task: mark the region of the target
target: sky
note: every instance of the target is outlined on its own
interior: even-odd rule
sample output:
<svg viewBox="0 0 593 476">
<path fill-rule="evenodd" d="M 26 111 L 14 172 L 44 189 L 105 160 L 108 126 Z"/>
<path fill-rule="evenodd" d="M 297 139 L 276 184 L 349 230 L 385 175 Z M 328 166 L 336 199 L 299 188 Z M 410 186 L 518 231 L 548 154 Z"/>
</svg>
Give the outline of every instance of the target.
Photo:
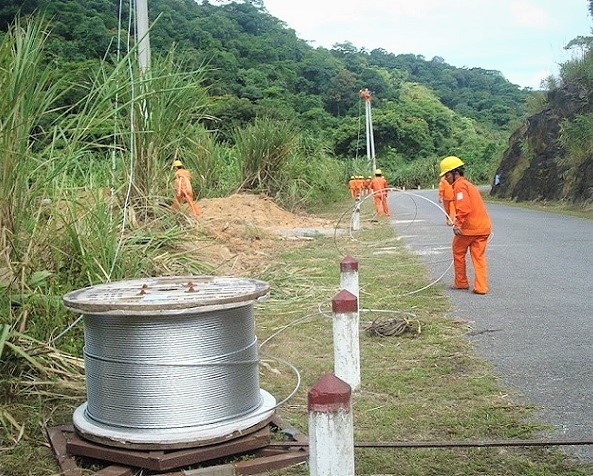
<svg viewBox="0 0 593 476">
<path fill-rule="evenodd" d="M 337 43 L 351 42 L 358 49 L 372 50 L 379 47 L 391 53 L 423 55 L 429 61 L 435 56 L 442 57 L 448 64 L 462 68 L 480 68 L 500 71 L 509 81 L 522 87 L 540 88 L 542 80 L 550 76 L 558 76 L 560 64 L 581 54 L 578 49 L 564 50 L 569 41 L 579 36 L 591 36 L 593 20 L 588 13 L 588 0 L 368 0 L 364 2 L 352 0 L 263 0 L 264 6 L 270 14 L 284 22 L 312 46 L 330 48 Z"/>
</svg>

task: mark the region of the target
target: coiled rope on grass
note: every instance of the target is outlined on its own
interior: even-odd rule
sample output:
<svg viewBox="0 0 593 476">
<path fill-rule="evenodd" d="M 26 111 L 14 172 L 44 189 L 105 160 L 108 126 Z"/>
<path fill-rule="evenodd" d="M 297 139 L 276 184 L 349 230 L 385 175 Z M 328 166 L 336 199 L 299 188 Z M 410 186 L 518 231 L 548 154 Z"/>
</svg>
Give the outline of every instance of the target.
<svg viewBox="0 0 593 476">
<path fill-rule="evenodd" d="M 417 335 L 421 333 L 421 327 L 418 322 L 414 322 L 408 319 L 400 317 L 378 317 L 363 329 L 370 335 L 373 336 L 387 337 L 392 336 L 399 336 L 406 333 Z"/>
</svg>

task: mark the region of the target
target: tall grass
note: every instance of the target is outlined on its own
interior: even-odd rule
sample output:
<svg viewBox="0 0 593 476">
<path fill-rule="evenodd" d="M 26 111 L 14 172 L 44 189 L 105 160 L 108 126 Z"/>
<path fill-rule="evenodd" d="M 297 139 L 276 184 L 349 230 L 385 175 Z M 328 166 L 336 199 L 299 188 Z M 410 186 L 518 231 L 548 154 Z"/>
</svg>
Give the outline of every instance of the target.
<svg viewBox="0 0 593 476">
<path fill-rule="evenodd" d="M 52 159 L 34 151 L 37 141 L 42 142 L 45 131 L 40 126 L 50 116 L 59 97 L 66 89 L 59 79 L 52 78 L 51 69 L 43 64 L 43 46 L 47 33 L 41 22 L 22 24 L 18 19 L 4 37 L 0 49 L 0 242 L 0 265 L 3 287 L 22 287 L 22 281 L 29 268 L 31 257 L 31 237 L 35 235 L 38 228 L 41 201 L 46 192 L 46 183 L 44 175 L 44 162 Z"/>
<path fill-rule="evenodd" d="M 565 62 L 560 65 L 560 78 L 563 85 L 573 82 L 581 82 L 585 85 L 593 85 L 593 52 L 590 48 L 582 52 L 582 54 L 570 60 Z"/>
<path fill-rule="evenodd" d="M 279 174 L 298 143 L 298 134 L 293 125 L 286 122 L 273 121 L 265 118 L 256 120 L 254 124 L 248 126 L 243 129 L 236 129 L 233 133 L 233 139 L 238 156 L 241 157 L 242 189 L 265 193 L 274 197 L 283 185 Z"/>
<path fill-rule="evenodd" d="M 132 204 L 140 210 L 144 219 L 154 205 L 154 197 L 158 197 L 171 173 L 172 162 L 176 159 L 185 160 L 186 156 L 194 154 L 195 141 L 191 139 L 200 136 L 200 121 L 207 117 L 206 111 L 208 104 L 206 89 L 201 85 L 204 75 L 203 71 L 187 71 L 184 64 L 176 61 L 173 50 L 167 56 L 154 62 L 150 70 L 142 74 L 134 74 L 128 82 L 122 79 L 129 88 L 129 95 L 125 97 L 124 107 L 128 110 L 130 120 L 128 126 L 133 135 L 128 159 L 131 163 L 128 168 L 134 176 L 128 177 L 134 185 L 132 192 Z M 137 76 L 141 80 L 136 84 L 133 79 Z"/>
<path fill-rule="evenodd" d="M 566 195 L 567 191 L 574 189 L 574 183 L 582 173 L 583 165 L 589 160 L 593 153 L 593 139 L 590 132 L 593 128 L 593 114 L 582 114 L 576 116 L 572 121 L 566 120 L 561 122 L 560 128 L 559 141 L 566 151 L 566 155 L 557 162 L 563 171 L 564 185 L 563 195 Z"/>
<path fill-rule="evenodd" d="M 55 103 L 69 90 L 68 77 L 53 78 L 51 68 L 45 66 L 43 48 L 49 33 L 42 21 L 34 19 L 26 23 L 17 20 L 4 38 L 0 50 L 0 232 L 1 254 L 0 258 L 1 322 L 45 341 L 71 319 L 61 305 L 61 296 L 71 289 L 112 280 L 160 272 L 155 263 L 169 269 L 166 260 L 151 260 L 166 247 L 174 249 L 185 226 L 170 213 L 164 195 L 169 195 L 172 157 L 183 158 L 185 150 L 195 149 L 195 139 L 207 104 L 205 90 L 199 86 L 201 72 L 184 72 L 171 56 L 155 61 L 150 75 L 140 77 L 131 54 L 115 64 L 105 63 L 78 87 L 85 92 L 80 101 L 63 110 L 56 110 Z"/>
<path fill-rule="evenodd" d="M 240 189 L 268 195 L 275 198 L 277 202 L 289 209 L 305 208 L 317 201 L 334 201 L 346 187 L 345 164 L 330 158 L 328 152 L 320 141 L 301 132 L 292 123 L 263 118 L 242 129 L 236 129 L 233 134 L 234 151 L 238 159 L 241 175 Z"/>
</svg>

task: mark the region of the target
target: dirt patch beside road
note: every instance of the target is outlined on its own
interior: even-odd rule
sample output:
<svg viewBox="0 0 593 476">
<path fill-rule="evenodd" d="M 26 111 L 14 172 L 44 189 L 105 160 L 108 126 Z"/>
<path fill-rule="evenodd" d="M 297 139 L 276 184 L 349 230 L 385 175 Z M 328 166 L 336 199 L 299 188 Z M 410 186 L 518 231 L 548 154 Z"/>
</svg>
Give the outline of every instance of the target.
<svg viewBox="0 0 593 476">
<path fill-rule="evenodd" d="M 333 235 L 336 223 L 304 214 L 292 213 L 280 207 L 269 197 L 263 195 L 243 194 L 234 194 L 228 197 L 198 200 L 198 204 L 203 213 L 198 219 L 198 230 L 209 239 L 207 244 L 201 240 L 192 245 L 188 245 L 188 250 L 214 266 L 218 274 L 253 274 L 264 269 L 272 257 L 289 248 L 300 246 L 307 240 L 317 235 Z"/>
</svg>

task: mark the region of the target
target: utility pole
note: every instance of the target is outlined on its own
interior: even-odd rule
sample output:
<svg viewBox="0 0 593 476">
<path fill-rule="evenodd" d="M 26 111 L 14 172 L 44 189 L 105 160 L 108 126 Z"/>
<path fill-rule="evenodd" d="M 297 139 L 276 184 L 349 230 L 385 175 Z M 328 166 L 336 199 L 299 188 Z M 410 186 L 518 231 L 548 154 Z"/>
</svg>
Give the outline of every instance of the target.
<svg viewBox="0 0 593 476">
<path fill-rule="evenodd" d="M 150 52 L 149 29 L 148 11 L 147 0 L 135 0 L 136 4 L 136 41 L 138 49 L 138 62 L 141 73 L 146 72 L 150 67 Z"/>
<path fill-rule="evenodd" d="M 360 90 L 359 94 L 361 98 L 365 100 L 366 133 L 367 157 L 370 165 L 372 165 L 373 174 L 376 169 L 376 164 L 374 143 L 373 132 L 372 117 L 371 108 L 371 92 L 366 88 L 361 90 Z"/>
</svg>

